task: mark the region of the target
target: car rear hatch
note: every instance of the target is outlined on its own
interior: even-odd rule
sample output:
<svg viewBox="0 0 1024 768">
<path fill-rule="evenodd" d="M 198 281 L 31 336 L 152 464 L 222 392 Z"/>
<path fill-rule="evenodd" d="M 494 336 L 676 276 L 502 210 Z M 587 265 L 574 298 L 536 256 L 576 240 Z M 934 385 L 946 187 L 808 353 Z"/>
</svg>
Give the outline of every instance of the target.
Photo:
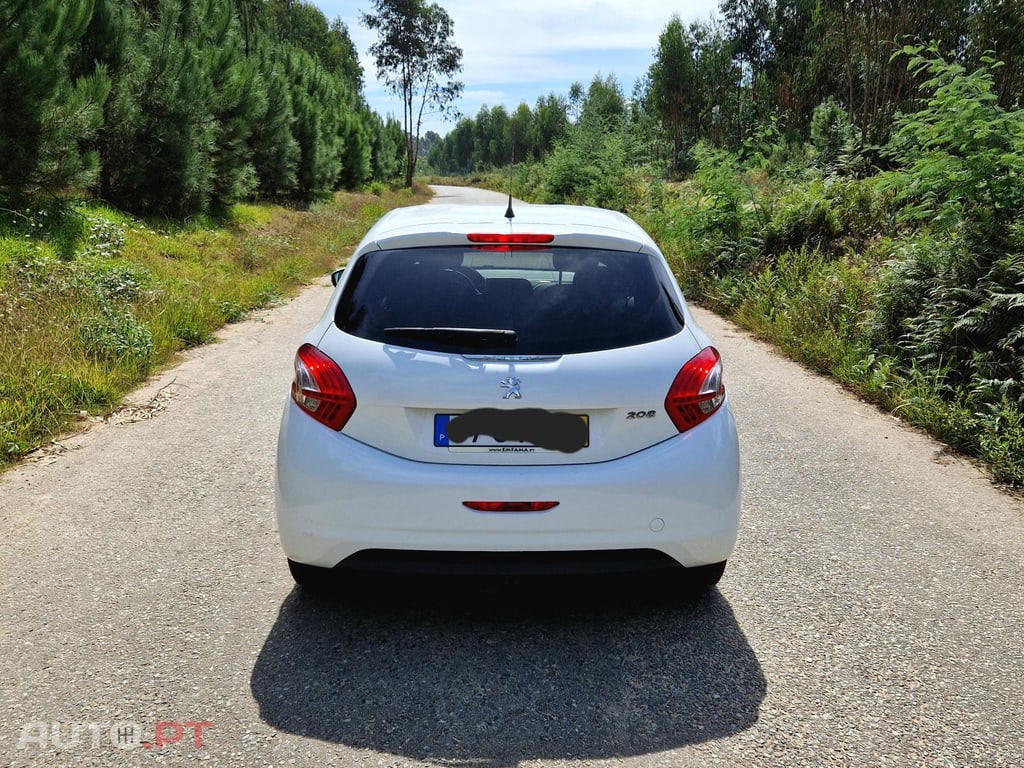
<svg viewBox="0 0 1024 768">
<path fill-rule="evenodd" d="M 343 434 L 386 452 L 415 461 L 457 464 L 562 464 L 602 462 L 629 455 L 679 434 L 665 410 L 665 398 L 680 367 L 695 354 L 696 344 L 687 330 L 667 339 L 620 349 L 560 356 L 510 357 L 459 355 L 377 343 L 331 331 L 320 345 L 345 371 L 358 404 Z"/>
<path fill-rule="evenodd" d="M 383 250 L 365 253 L 351 266 L 331 324 L 318 345 L 346 373 L 358 405 L 343 430 L 346 435 L 384 451 L 416 461 L 486 464 L 556 464 L 601 462 L 628 455 L 676 435 L 679 431 L 665 412 L 665 399 L 681 366 L 700 351 L 675 301 L 671 275 L 659 254 L 590 247 L 552 247 L 541 236 L 523 235 L 513 242 L 469 234 L 467 244 Z"/>
</svg>

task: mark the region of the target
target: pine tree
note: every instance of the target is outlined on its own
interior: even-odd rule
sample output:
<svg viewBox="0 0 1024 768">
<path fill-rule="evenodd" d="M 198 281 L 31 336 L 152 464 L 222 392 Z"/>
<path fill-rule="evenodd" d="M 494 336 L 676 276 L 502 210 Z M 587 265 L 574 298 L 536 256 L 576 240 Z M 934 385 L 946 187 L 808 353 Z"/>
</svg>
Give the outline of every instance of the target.
<svg viewBox="0 0 1024 768">
<path fill-rule="evenodd" d="M 211 4 L 207 17 L 208 36 L 203 45 L 206 68 L 212 88 L 211 116 L 213 123 L 213 137 L 212 158 L 214 175 L 211 202 L 213 209 L 223 208 L 250 196 L 258 184 L 249 140 L 258 117 L 264 115 L 268 100 L 265 83 L 260 76 L 257 60 L 244 57 L 242 41 L 230 4 L 222 0 Z"/>
<path fill-rule="evenodd" d="M 325 195 L 334 189 L 341 172 L 340 134 L 341 100 L 337 87 L 337 81 L 326 72 L 304 51 L 294 49 L 287 58 L 287 71 L 292 90 L 292 101 L 296 116 L 295 135 L 301 152 L 298 170 L 298 196 L 306 200 Z"/>
<path fill-rule="evenodd" d="M 343 114 L 341 124 L 342 154 L 341 160 L 342 166 L 339 182 L 342 187 L 349 189 L 357 189 L 371 179 L 371 160 L 372 148 L 369 123 L 366 110 L 358 110 L 349 109 Z"/>
<path fill-rule="evenodd" d="M 373 129 L 373 135 L 371 153 L 371 162 L 372 178 L 377 181 L 390 182 L 402 175 L 404 169 L 405 151 L 405 143 L 404 134 L 401 124 L 395 119 L 390 117 L 384 122 L 376 113 L 372 113 L 371 118 Z"/>
<path fill-rule="evenodd" d="M 41 191 L 58 191 L 69 186 L 86 186 L 95 179 L 98 167 L 96 153 L 81 150 L 80 144 L 92 138 L 102 125 L 102 109 L 111 85 L 102 66 L 89 75 L 72 79 L 68 64 L 73 47 L 83 35 L 89 23 L 93 8 L 92 0 L 13 0 L 0 7 L 0 135 L 0 193 L 10 196 Z"/>
<path fill-rule="evenodd" d="M 255 63 L 244 58 L 243 41 L 229 0 L 156 0 L 151 10 L 138 9 L 134 25 L 138 53 L 127 79 L 126 99 L 135 109 L 122 115 L 109 138 L 105 162 L 108 166 L 109 199 L 126 209 L 181 218 L 230 205 L 251 193 L 257 184 L 249 140 L 257 118 L 265 112 L 267 96 Z"/>
<path fill-rule="evenodd" d="M 257 174 L 260 195 L 271 197 L 291 196 L 298 188 L 298 168 L 301 157 L 301 149 L 294 134 L 296 118 L 292 103 L 292 90 L 277 52 L 268 46 L 259 52 L 259 67 L 266 86 L 267 102 L 263 114 L 256 119 L 251 139 L 254 166 Z"/>
</svg>

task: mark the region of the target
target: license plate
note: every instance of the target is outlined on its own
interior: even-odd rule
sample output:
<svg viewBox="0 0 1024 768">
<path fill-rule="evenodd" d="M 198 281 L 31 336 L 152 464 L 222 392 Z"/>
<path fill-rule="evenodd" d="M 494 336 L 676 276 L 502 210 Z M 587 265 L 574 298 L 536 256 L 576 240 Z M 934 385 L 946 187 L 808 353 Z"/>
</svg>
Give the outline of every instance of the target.
<svg viewBox="0 0 1024 768">
<path fill-rule="evenodd" d="M 553 452 L 572 453 L 589 446 L 589 415 L 529 409 L 504 410 L 496 409 L 479 409 L 463 414 L 434 414 L 434 447 L 446 448 L 451 452 L 520 453 Z"/>
</svg>

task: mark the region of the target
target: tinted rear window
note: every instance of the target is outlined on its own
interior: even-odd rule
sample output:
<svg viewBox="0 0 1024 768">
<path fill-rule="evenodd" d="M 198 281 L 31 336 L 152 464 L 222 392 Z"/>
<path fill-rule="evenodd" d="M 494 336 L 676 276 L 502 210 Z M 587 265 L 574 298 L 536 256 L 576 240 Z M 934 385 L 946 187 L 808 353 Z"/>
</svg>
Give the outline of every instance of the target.
<svg viewBox="0 0 1024 768">
<path fill-rule="evenodd" d="M 385 251 L 367 254 L 354 267 L 337 310 L 336 323 L 341 330 L 365 339 L 415 348 L 464 354 L 561 355 L 630 346 L 667 338 L 682 330 L 682 320 L 652 256 L 637 253 L 576 249 L 493 251 L 450 247 Z"/>
</svg>

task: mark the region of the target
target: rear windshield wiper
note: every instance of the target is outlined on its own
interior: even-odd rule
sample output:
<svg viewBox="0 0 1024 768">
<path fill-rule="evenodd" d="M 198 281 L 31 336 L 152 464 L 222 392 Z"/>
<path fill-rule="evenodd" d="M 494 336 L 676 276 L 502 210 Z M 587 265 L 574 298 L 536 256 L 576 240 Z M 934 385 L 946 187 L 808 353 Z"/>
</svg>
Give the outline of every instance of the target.
<svg viewBox="0 0 1024 768">
<path fill-rule="evenodd" d="M 384 330 L 385 335 L 415 341 L 431 341 L 449 345 L 455 345 L 476 348 L 513 347 L 517 344 L 517 333 L 513 330 L 446 327 L 389 327 Z"/>
</svg>

